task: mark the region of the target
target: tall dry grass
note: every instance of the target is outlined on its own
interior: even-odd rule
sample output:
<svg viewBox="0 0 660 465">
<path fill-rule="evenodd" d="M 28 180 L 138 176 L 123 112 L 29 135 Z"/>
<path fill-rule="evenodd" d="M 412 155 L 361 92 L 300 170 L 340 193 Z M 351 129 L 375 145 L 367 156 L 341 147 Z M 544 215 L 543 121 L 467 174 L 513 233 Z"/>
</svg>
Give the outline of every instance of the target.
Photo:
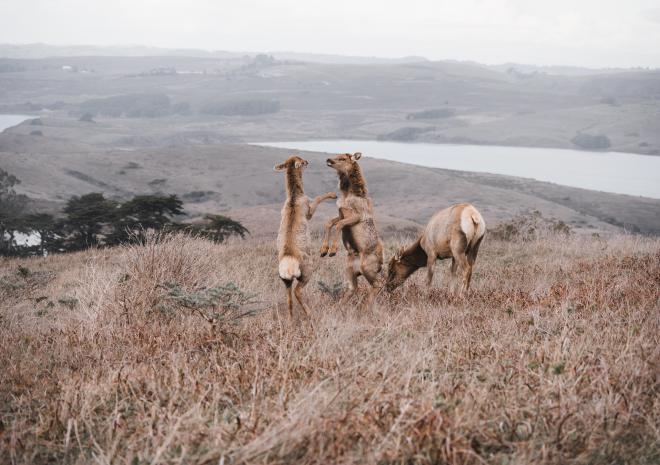
<svg viewBox="0 0 660 465">
<path fill-rule="evenodd" d="M 630 236 L 603 238 L 549 235 L 523 242 L 486 240 L 477 262 L 471 295 L 464 299 L 448 293 L 446 263 L 429 291 L 417 274 L 392 296 L 381 295 L 372 312 L 360 313 L 354 308 L 338 308 L 330 292 L 342 278 L 343 257 L 322 260 L 307 292 L 314 311 L 315 331 L 302 316 L 290 323 L 285 315 L 283 287 L 277 278 L 276 252 L 273 243 L 249 241 L 218 245 L 191 237 L 171 236 L 137 246 L 36 259 L 0 261 L 0 460 L 4 463 L 172 463 L 374 463 L 383 464 L 442 463 L 491 464 L 570 463 L 658 463 L 660 456 L 659 346 L 660 240 Z M 234 282 L 243 293 L 255 294 L 257 315 L 231 319 L 232 309 L 221 312 L 209 291 Z M 213 319 L 218 312 L 230 318 Z"/>
</svg>

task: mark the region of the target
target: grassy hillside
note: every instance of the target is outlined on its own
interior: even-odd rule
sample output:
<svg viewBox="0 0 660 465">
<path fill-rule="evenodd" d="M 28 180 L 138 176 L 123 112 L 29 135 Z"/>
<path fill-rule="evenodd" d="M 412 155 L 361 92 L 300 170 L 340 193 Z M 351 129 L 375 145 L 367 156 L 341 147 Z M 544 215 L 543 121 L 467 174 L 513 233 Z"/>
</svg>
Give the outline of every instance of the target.
<svg viewBox="0 0 660 465">
<path fill-rule="evenodd" d="M 51 211 L 73 196 L 100 191 L 110 197 L 124 199 L 140 194 L 160 192 L 179 195 L 191 215 L 226 212 L 242 221 L 257 234 L 272 235 L 277 229 L 280 209 L 284 196 L 284 181 L 281 175 L 273 172 L 272 167 L 290 155 L 289 150 L 223 142 L 220 134 L 211 131 L 199 133 L 174 119 L 155 128 L 138 119 L 105 119 L 93 124 L 50 117 L 40 119 L 41 125 L 35 126 L 28 122 L 0 133 L 0 166 L 20 179 L 19 191 L 41 202 L 52 202 Z M 427 168 L 367 158 L 363 165 L 380 223 L 386 234 L 424 224 L 439 207 L 463 201 L 474 202 L 491 225 L 523 212 L 539 210 L 546 216 L 560 219 L 575 228 L 590 231 L 616 230 L 620 228 L 652 234 L 660 233 L 660 200 L 583 190 L 525 179 Z M 305 174 L 306 192 L 313 196 L 336 188 L 336 174 L 323 164 L 327 156 L 319 153 L 302 153 L 311 163 Z M 335 207 L 329 203 L 322 206 L 324 215 Z M 36 126 L 44 136 L 30 136 Z M 356 145 L 345 150 L 360 151 L 360 146 Z"/>
<path fill-rule="evenodd" d="M 487 237 L 477 262 L 472 293 L 463 299 L 448 292 L 446 262 L 436 276 L 435 288 L 427 290 L 417 274 L 391 297 L 382 293 L 372 311 L 360 312 L 351 305 L 340 309 L 332 292 L 339 290 L 344 256 L 314 261 L 318 269 L 307 291 L 313 311 L 314 330 L 300 312 L 289 322 L 284 307 L 284 289 L 277 277 L 274 241 L 249 240 L 220 245 L 179 235 L 135 246 L 24 260 L 0 260 L 0 462 L 7 463 L 378 463 L 554 464 L 577 463 L 657 463 L 660 459 L 658 362 L 660 342 L 660 239 L 629 236 L 557 236 L 545 233 L 525 241 Z M 386 255 L 398 244 L 390 240 Z"/>
</svg>

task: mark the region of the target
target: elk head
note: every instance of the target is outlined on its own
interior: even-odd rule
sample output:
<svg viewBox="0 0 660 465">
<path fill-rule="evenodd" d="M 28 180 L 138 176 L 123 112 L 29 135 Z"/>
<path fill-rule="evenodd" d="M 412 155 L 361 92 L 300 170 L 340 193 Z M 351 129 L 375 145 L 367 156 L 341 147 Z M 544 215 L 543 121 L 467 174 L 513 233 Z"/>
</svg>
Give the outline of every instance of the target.
<svg viewBox="0 0 660 465">
<path fill-rule="evenodd" d="M 357 153 L 351 154 L 347 153 L 338 155 L 333 158 L 328 158 L 326 161 L 327 166 L 331 167 L 341 174 L 348 175 L 353 169 L 356 162 L 360 159 L 362 155 L 360 152 L 355 152 Z"/>
<path fill-rule="evenodd" d="M 403 283 L 406 279 L 414 270 L 410 266 L 403 262 L 404 247 L 399 247 L 388 263 L 388 272 L 385 287 L 388 292 L 392 292 Z"/>
<path fill-rule="evenodd" d="M 274 171 L 287 171 L 290 169 L 301 170 L 308 166 L 308 161 L 298 156 L 294 155 L 288 158 L 285 162 L 274 166 Z"/>
</svg>

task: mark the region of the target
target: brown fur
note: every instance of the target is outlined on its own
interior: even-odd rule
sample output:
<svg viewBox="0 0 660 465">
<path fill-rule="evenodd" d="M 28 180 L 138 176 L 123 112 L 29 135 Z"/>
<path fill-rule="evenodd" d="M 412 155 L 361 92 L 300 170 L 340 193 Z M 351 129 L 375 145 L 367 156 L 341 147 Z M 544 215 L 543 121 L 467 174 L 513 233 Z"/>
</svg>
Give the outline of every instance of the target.
<svg viewBox="0 0 660 465">
<path fill-rule="evenodd" d="M 337 203 L 340 214 L 326 224 L 323 244 L 321 250 L 321 256 L 328 254 L 332 256 L 336 255 L 340 233 L 348 254 L 346 272 L 350 289 L 341 300 L 345 302 L 357 292 L 357 279 L 360 275 L 364 276 L 372 287 L 365 302 L 365 306 L 370 306 L 380 286 L 379 277 L 383 262 L 383 247 L 376 227 L 373 210 L 373 203 L 369 197 L 365 179 L 357 161 L 361 156 L 360 152 L 355 154 L 341 154 L 327 161 L 328 166 L 336 170 L 339 178 L 339 188 L 341 192 L 341 196 Z M 330 240 L 333 226 L 335 230 L 334 240 Z"/>
<path fill-rule="evenodd" d="M 386 283 L 386 290 L 391 291 L 400 285 L 419 268 L 427 266 L 427 284 L 431 286 L 433 277 L 433 267 L 437 259 L 452 258 L 451 272 L 454 276 L 460 267 L 462 274 L 462 284 L 461 293 L 469 289 L 473 266 L 476 260 L 477 254 L 485 233 L 485 222 L 474 206 L 465 203 L 455 205 L 436 213 L 431 219 L 426 227 L 424 232 L 414 243 L 398 252 L 390 261 Z"/>
<path fill-rule="evenodd" d="M 287 198 L 281 211 L 281 222 L 277 240 L 279 267 L 279 274 L 286 287 L 287 293 L 287 304 L 290 317 L 294 314 L 292 292 L 309 318 L 310 316 L 309 308 L 303 299 L 302 290 L 309 280 L 311 273 L 311 269 L 309 265 L 309 238 L 308 221 L 312 218 L 317 207 L 324 200 L 338 198 L 334 192 L 330 192 L 318 197 L 312 202 L 304 193 L 302 172 L 309 162 L 299 157 L 293 155 L 285 162 L 274 167 L 275 171 L 284 171 L 286 175 L 286 182 Z M 293 279 L 298 281 L 296 287 L 292 289 Z"/>
</svg>

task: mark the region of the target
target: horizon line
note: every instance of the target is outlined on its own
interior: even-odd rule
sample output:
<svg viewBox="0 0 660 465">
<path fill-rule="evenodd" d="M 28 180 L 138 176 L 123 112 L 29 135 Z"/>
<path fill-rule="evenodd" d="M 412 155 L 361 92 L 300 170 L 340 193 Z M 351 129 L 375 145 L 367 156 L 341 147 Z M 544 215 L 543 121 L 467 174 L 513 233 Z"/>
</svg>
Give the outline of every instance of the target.
<svg viewBox="0 0 660 465">
<path fill-rule="evenodd" d="M 640 66 L 617 66 L 595 67 L 564 64 L 539 64 L 511 61 L 507 61 L 489 64 L 469 59 L 448 58 L 432 59 L 425 56 L 412 54 L 392 57 L 377 55 L 352 55 L 339 53 L 321 52 L 307 52 L 291 50 L 249 51 L 239 51 L 223 49 L 212 49 L 188 47 L 171 47 L 140 44 L 134 43 L 105 45 L 80 43 L 76 44 L 58 44 L 42 42 L 19 43 L 5 42 L 0 42 L 0 47 L 4 46 L 17 47 L 42 46 L 64 49 L 68 48 L 81 47 L 106 49 L 129 48 L 133 47 L 166 51 L 176 51 L 180 52 L 191 51 L 203 52 L 207 54 L 222 53 L 241 55 L 255 55 L 264 54 L 269 55 L 286 54 L 309 55 L 367 60 L 372 59 L 390 61 L 417 59 L 421 62 L 453 62 L 485 66 L 489 68 L 510 65 L 529 66 L 537 68 L 563 68 L 595 71 L 604 70 L 608 71 L 617 70 L 641 70 L 654 71 L 660 69 L 660 67 Z M 61 56 L 54 55 L 37 58 L 14 58 L 0 55 L 0 59 L 36 59 L 57 58 Z M 93 56 L 104 56 L 102 55 L 69 55 L 70 57 Z M 129 57 L 129 55 L 106 55 L 118 57 Z M 137 55 L 136 57 L 146 57 L 159 55 Z M 188 57 L 203 58 L 194 55 Z"/>
</svg>

